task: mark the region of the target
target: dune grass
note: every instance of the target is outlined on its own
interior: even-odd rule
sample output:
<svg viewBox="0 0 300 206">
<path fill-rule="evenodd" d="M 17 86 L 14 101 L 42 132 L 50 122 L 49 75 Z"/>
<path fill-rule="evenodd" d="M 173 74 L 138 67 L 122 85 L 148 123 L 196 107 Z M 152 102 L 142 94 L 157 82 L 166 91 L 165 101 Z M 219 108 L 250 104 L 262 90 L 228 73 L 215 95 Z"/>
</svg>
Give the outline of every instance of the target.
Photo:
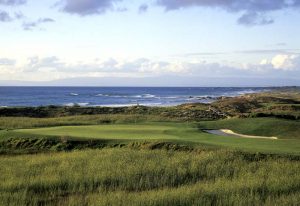
<svg viewBox="0 0 300 206">
<path fill-rule="evenodd" d="M 179 121 L 175 118 L 161 117 L 156 115 L 126 114 L 103 114 L 101 115 L 84 115 L 72 116 L 49 118 L 43 118 L 21 117 L 0 117 L 0 129 L 11 129 L 32 128 L 43 127 L 75 125 L 94 125 L 101 124 L 126 123 L 133 124 L 139 122 L 167 121 Z"/>
<path fill-rule="evenodd" d="M 191 152 L 179 152 L 160 150 L 102 149 L 104 150 L 88 150 L 82 151 L 32 155 L 12 156 L 0 156 L 1 165 L 0 170 L 0 205 L 142 205 L 277 205 L 296 205 L 300 199 L 300 165 L 299 161 L 283 157 L 267 157 L 255 159 L 249 159 L 242 153 L 237 153 L 224 150 L 195 150 Z"/>
</svg>

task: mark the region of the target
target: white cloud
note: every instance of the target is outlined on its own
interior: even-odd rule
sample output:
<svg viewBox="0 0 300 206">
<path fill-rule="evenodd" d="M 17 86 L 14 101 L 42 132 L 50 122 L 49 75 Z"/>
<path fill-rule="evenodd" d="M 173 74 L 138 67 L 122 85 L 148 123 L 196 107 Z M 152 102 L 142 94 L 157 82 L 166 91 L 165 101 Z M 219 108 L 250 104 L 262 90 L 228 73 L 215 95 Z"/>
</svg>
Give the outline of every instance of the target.
<svg viewBox="0 0 300 206">
<path fill-rule="evenodd" d="M 300 57 L 297 55 L 289 55 L 285 54 L 283 55 L 276 55 L 276 56 L 272 58 L 271 63 L 275 69 L 290 70 L 295 70 L 299 69 L 300 65 Z"/>
<path fill-rule="evenodd" d="M 265 69 L 268 68 L 273 70 L 292 71 L 300 71 L 300 57 L 299 55 L 291 54 L 280 54 L 276 55 L 272 58 L 270 60 L 266 59 L 262 59 L 259 65 L 263 68 Z"/>
</svg>

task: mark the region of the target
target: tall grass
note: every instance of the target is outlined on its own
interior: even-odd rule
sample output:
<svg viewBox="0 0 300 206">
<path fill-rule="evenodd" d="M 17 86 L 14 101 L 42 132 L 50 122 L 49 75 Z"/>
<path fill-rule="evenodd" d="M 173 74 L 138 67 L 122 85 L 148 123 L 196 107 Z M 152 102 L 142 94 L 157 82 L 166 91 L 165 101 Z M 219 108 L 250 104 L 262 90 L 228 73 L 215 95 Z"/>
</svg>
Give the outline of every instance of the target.
<svg viewBox="0 0 300 206">
<path fill-rule="evenodd" d="M 243 154 L 224 150 L 198 150 L 190 152 L 179 152 L 160 150 L 102 149 L 104 150 L 90 150 L 61 153 L 15 156 L 0 156 L 0 205 L 259 205 L 263 204 L 270 205 L 296 205 L 300 199 L 300 161 L 282 157 L 266 157 L 254 159 L 248 158 Z"/>
</svg>

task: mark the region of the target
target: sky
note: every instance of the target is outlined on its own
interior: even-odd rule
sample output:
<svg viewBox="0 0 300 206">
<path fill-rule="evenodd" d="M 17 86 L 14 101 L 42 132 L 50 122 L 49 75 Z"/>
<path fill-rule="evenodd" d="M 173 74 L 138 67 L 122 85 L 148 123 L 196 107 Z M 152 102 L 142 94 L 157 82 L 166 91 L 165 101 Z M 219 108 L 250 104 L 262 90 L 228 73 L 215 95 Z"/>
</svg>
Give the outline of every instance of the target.
<svg viewBox="0 0 300 206">
<path fill-rule="evenodd" d="M 112 85 L 141 86 L 145 82 L 145 86 L 158 85 L 171 86 L 280 86 L 300 85 L 300 0 L 146 0 L 45 0 L 41 1 L 33 0 L 0 0 L 0 85 L 11 85 L 29 82 L 33 85 L 49 82 L 70 85 L 92 85 L 99 86 Z"/>
</svg>

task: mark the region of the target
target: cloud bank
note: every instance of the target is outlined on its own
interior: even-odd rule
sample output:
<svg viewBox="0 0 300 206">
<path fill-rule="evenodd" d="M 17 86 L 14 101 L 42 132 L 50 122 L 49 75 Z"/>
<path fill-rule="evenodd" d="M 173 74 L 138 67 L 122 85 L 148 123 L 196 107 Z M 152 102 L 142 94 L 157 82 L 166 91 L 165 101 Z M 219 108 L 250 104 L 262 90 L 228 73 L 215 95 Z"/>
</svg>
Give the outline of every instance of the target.
<svg viewBox="0 0 300 206">
<path fill-rule="evenodd" d="M 274 23 L 274 19 L 269 15 L 273 12 L 278 11 L 289 9 L 300 9 L 300 0 L 229 0 L 154 0 L 154 4 L 150 4 L 153 6 L 154 5 L 162 7 L 167 11 L 183 9 L 191 7 L 198 7 L 224 10 L 230 13 L 236 13 L 241 14 L 237 21 L 239 24 L 248 26 L 261 25 L 266 25 Z M 120 0 L 60 0 L 57 4 L 61 10 L 68 13 L 75 14 L 82 16 L 92 15 L 97 14 L 102 14 L 110 10 L 119 11 L 117 4 L 126 1 Z M 145 13 L 149 8 L 148 3 L 150 3 L 146 1 L 141 4 L 137 11 L 140 13 Z M 9 2 L 22 2 L 23 1 L 12 0 Z"/>
<path fill-rule="evenodd" d="M 239 24 L 248 25 L 264 25 L 273 23 L 275 21 L 271 18 L 266 15 L 271 12 L 276 11 L 287 9 L 299 9 L 300 5 L 300 0 L 247 0 L 249 1 L 241 0 L 183 0 L 185 1 L 177 0 L 157 0 L 157 5 L 164 7 L 166 11 L 182 9 L 190 7 L 197 7 L 216 8 L 224 10 L 228 12 L 234 13 L 238 13 L 242 12 L 242 16 L 239 17 L 238 22 Z"/>
<path fill-rule="evenodd" d="M 261 62 L 254 64 L 230 64 L 200 61 L 160 61 L 144 58 L 140 58 L 129 60 L 119 60 L 111 58 L 102 61 L 95 59 L 94 61 L 82 63 L 69 63 L 55 56 L 47 57 L 32 57 L 28 58 L 26 63 L 20 64 L 16 60 L 4 58 L 0 59 L 0 76 L 4 79 L 9 79 L 9 74 L 16 74 L 20 77 L 16 79 L 43 80 L 48 80 L 77 77 L 101 77 L 105 76 L 116 77 L 161 77 L 165 76 L 182 77 L 199 77 L 199 79 L 208 78 L 247 78 L 249 77 L 262 79 L 279 78 L 298 78 L 300 81 L 300 55 L 279 54 L 270 59 L 262 59 Z"/>
</svg>

